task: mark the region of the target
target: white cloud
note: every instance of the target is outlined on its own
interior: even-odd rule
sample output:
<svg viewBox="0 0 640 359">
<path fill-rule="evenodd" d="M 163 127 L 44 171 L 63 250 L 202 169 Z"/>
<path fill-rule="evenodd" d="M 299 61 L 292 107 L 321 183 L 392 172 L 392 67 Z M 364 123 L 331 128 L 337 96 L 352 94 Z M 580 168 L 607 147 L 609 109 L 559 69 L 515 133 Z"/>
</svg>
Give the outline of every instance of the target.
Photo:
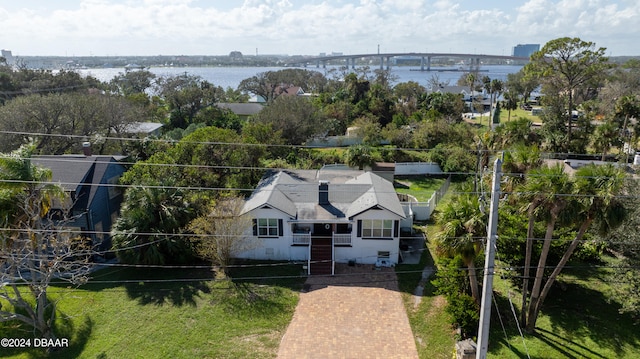
<svg viewBox="0 0 640 359">
<path fill-rule="evenodd" d="M 233 50 L 252 52 L 257 46 L 270 53 L 311 54 L 328 51 L 342 51 L 346 53 L 375 52 L 379 43 L 382 51 L 468 51 L 475 48 L 478 53 L 500 53 L 518 43 L 543 42 L 562 36 L 576 36 L 627 54 L 640 54 L 636 41 L 640 31 L 640 2 L 621 0 L 515 0 L 507 2 L 491 1 L 464 6 L 463 0 L 316 0 L 304 1 L 282 0 L 211 1 L 199 0 L 79 0 L 66 2 L 64 7 L 54 11 L 54 2 L 39 0 L 33 4 L 0 8 L 3 29 L 0 33 L 0 47 L 13 49 L 16 53 L 35 54 L 60 54 L 64 50 L 86 55 L 90 52 L 98 54 L 223 54 Z"/>
</svg>

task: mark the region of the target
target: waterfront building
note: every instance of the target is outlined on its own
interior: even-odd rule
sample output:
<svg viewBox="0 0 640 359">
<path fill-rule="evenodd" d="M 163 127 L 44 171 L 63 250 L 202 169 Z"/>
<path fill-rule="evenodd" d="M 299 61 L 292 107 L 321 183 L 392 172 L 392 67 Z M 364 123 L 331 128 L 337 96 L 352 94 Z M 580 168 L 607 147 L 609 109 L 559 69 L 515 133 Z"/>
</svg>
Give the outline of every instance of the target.
<svg viewBox="0 0 640 359">
<path fill-rule="evenodd" d="M 517 57 L 529 57 L 535 52 L 540 50 L 540 44 L 518 44 L 513 48 L 513 52 L 512 56 Z"/>
</svg>

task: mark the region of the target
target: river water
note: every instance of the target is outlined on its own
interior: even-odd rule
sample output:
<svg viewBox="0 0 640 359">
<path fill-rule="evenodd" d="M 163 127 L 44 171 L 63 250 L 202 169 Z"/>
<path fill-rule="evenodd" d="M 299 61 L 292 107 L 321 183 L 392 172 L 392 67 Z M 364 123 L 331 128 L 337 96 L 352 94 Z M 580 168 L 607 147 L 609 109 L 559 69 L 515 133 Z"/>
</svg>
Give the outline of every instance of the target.
<svg viewBox="0 0 640 359">
<path fill-rule="evenodd" d="M 152 67 L 147 70 L 159 76 L 172 76 L 186 74 L 197 76 L 215 85 L 225 88 L 229 87 L 236 89 L 241 81 L 262 72 L 283 70 L 283 67 Z M 433 67 L 431 71 L 420 71 L 420 67 L 400 66 L 391 67 L 391 74 L 397 78 L 396 83 L 414 81 L 428 88 L 432 77 L 437 77 L 439 82 L 455 85 L 465 71 L 456 67 L 444 68 Z M 479 67 L 480 77 L 488 76 L 492 79 L 506 80 L 508 74 L 517 72 L 523 67 L 519 65 L 488 65 Z M 79 70 L 82 74 L 94 76 L 100 81 L 107 82 L 120 73 L 124 72 L 123 68 L 94 68 L 90 69 Z M 330 68 L 325 69 L 313 67 L 307 67 L 306 69 L 320 72 L 328 76 L 327 72 Z M 370 69 L 375 70 L 375 66 Z"/>
</svg>

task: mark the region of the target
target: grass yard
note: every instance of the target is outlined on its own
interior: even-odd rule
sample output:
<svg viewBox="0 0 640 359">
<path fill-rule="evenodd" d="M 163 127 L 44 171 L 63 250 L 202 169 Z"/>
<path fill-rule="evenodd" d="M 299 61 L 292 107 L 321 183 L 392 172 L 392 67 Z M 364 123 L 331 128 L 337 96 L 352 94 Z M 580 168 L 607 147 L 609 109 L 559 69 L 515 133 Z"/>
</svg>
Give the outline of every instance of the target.
<svg viewBox="0 0 640 359">
<path fill-rule="evenodd" d="M 526 357 L 528 353 L 533 358 L 640 358 L 640 332 L 630 316 L 618 312 L 619 304 L 609 299 L 607 294 L 611 286 L 616 284 L 606 281 L 608 268 L 586 267 L 584 263 L 576 263 L 576 269 L 567 269 L 554 286 L 544 304 L 542 312 L 537 322 L 537 333 L 533 335 L 524 334 L 524 345 L 510 308 L 509 296 L 519 314 L 521 298 L 520 292 L 513 289 L 510 282 L 496 276 L 495 287 L 496 299 L 505 327 L 504 332 L 494 305 L 492 318 L 490 338 L 495 338 L 490 344 L 488 358 Z"/>
<path fill-rule="evenodd" d="M 516 313 L 520 313 L 521 295 L 511 282 L 498 275 L 494 277 L 494 289 L 496 306 L 492 308 L 490 342 L 488 358 L 528 358 L 527 354 L 532 358 L 640 358 L 640 331 L 631 316 L 617 312 L 620 306 L 607 295 L 616 283 L 609 283 L 607 266 L 615 264 L 610 257 L 603 266 L 595 267 L 579 263 L 575 264 L 576 269 L 564 271 L 548 296 L 537 323 L 537 333 L 532 335 L 524 334 L 524 340 L 520 335 L 511 307 L 512 302 Z M 416 342 L 420 358 L 451 358 L 454 350 L 455 334 L 445 311 L 446 299 L 437 295 L 431 282 L 427 281 L 421 303 L 417 307 L 412 294 L 421 278 L 421 269 L 434 263 L 434 249 L 429 245 L 419 265 L 399 265 L 396 270 L 406 309 Z M 438 227 L 429 223 L 425 228 L 427 238 L 431 238 L 437 233 Z M 450 199 L 450 195 L 446 195 L 440 205 Z"/>
<path fill-rule="evenodd" d="M 275 358 L 282 335 L 293 315 L 304 278 L 299 278 L 301 267 L 296 265 L 237 268 L 230 273 L 233 280 L 213 281 L 210 269 L 158 269 L 110 268 L 94 273 L 93 283 L 77 289 L 57 287 L 50 291 L 52 298 L 61 298 L 56 324 L 58 337 L 70 339 L 70 348 L 52 353 L 52 358 Z M 6 323 L 0 326 L 3 337 L 33 338 L 31 329 Z M 0 358 L 45 358 L 43 350 L 2 350 Z M 291 276 L 284 279 L 267 279 L 265 276 Z"/>
<path fill-rule="evenodd" d="M 394 185 L 397 192 L 403 194 L 410 194 L 417 198 L 418 202 L 424 202 L 428 201 L 435 191 L 439 189 L 445 181 L 446 179 L 423 176 L 407 176 L 405 177 L 396 177 Z"/>
<path fill-rule="evenodd" d="M 528 119 L 535 123 L 541 123 L 542 121 L 539 116 L 535 115 L 531 115 L 531 111 L 527 111 L 520 108 L 515 109 L 517 110 L 512 110 L 511 113 L 510 120 L 514 120 L 518 118 L 523 117 Z M 504 123 L 509 121 L 509 111 L 504 109 L 500 109 L 500 123 Z"/>
<path fill-rule="evenodd" d="M 521 337 L 511 307 L 511 302 L 519 315 L 521 298 L 520 292 L 514 289 L 509 281 L 496 276 L 494 283 L 495 302 L 492 311 L 489 353 L 486 358 L 603 358 L 640 358 L 640 332 L 630 316 L 618 313 L 619 305 L 608 299 L 606 294 L 613 283 L 606 283 L 605 269 L 597 268 L 577 273 L 567 273 L 561 276 L 560 284 L 555 285 L 545 303 L 537 324 L 537 333 Z M 425 285 L 424 296 L 417 307 L 412 293 L 420 279 L 421 268 L 433 262 L 430 252 L 426 252 L 420 265 L 399 265 L 396 269 L 400 287 L 420 358 L 451 358 L 454 351 L 455 333 L 444 310 L 446 303 L 444 297 L 435 294 L 435 289 L 429 280 Z"/>
<path fill-rule="evenodd" d="M 435 293 L 435 289 L 430 280 L 425 282 L 423 294 L 418 305 L 413 294 L 416 287 L 421 280 L 423 268 L 433 265 L 433 259 L 429 250 L 424 250 L 420 264 L 415 265 L 401 264 L 396 267 L 396 271 L 401 292 L 420 358 L 439 359 L 451 359 L 455 342 L 455 333 L 448 321 L 447 314 L 443 311 L 446 301 L 444 297 Z"/>
</svg>

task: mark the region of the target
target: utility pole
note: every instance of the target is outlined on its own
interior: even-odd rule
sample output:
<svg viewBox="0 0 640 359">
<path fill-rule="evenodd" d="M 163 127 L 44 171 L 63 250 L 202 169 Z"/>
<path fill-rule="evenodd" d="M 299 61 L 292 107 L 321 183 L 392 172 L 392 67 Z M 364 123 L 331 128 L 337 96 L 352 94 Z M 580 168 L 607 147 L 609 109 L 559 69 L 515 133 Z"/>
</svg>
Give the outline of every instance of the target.
<svg viewBox="0 0 640 359">
<path fill-rule="evenodd" d="M 502 162 L 500 158 L 495 160 L 492 184 L 491 203 L 490 207 L 489 224 L 487 237 L 485 263 L 484 267 L 483 288 L 481 303 L 478 337 L 478 342 L 476 354 L 476 359 L 485 359 L 487 354 L 491 312 L 493 278 L 494 274 L 495 250 L 497 234 L 498 213 L 498 209 L 500 194 L 501 168 Z"/>
</svg>

